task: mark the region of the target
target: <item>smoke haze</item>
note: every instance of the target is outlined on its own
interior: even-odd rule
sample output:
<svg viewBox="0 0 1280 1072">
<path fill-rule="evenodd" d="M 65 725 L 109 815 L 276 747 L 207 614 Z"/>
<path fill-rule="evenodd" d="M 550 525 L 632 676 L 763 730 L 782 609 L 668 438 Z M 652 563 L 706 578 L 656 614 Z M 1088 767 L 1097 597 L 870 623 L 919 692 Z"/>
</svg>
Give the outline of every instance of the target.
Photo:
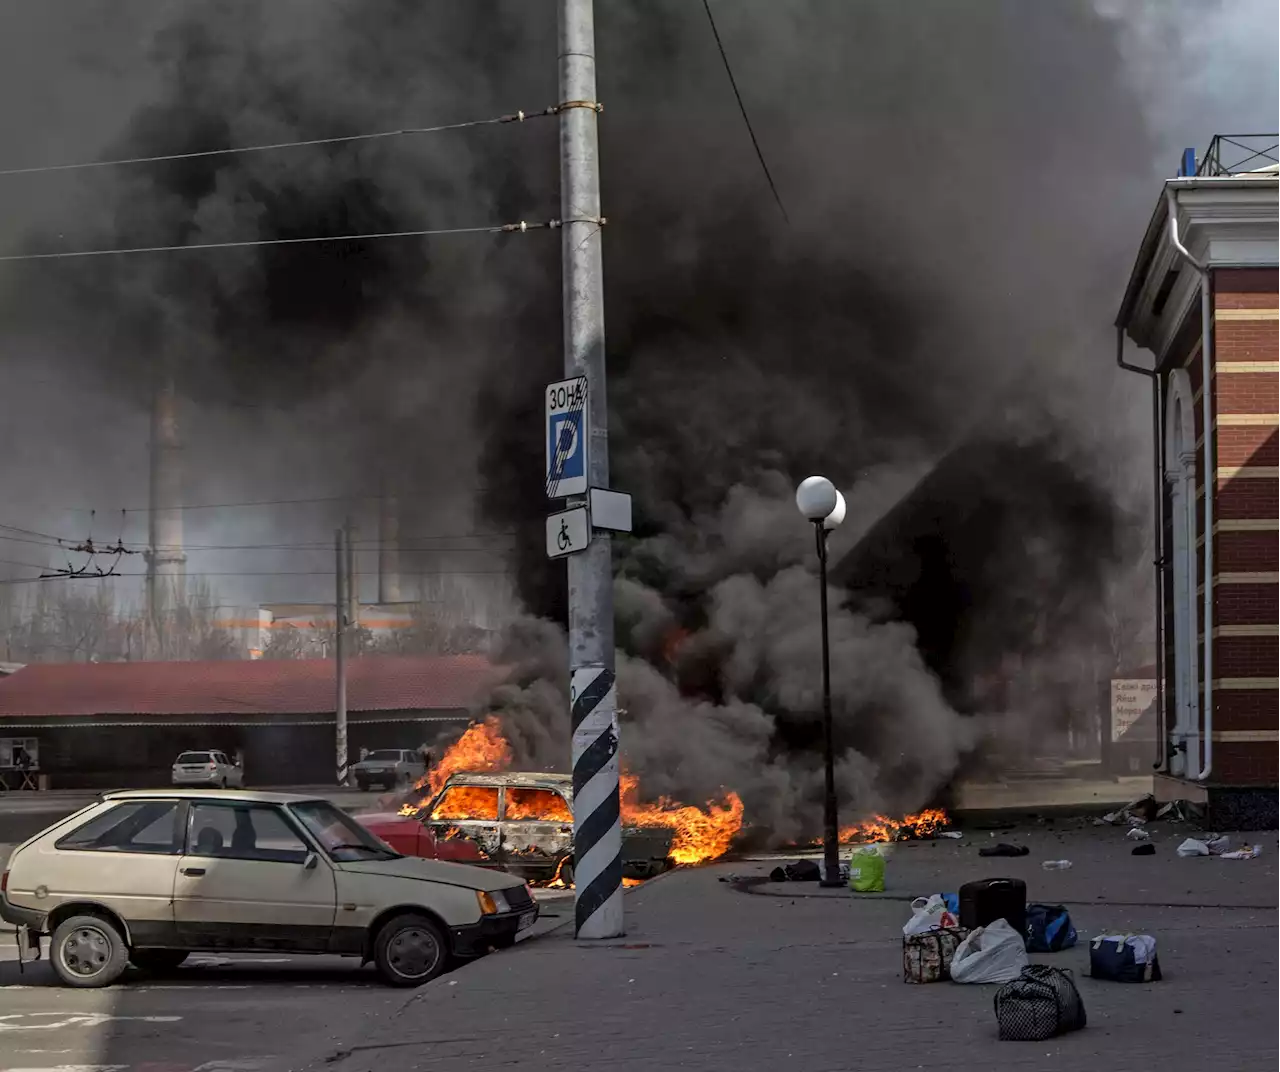
<svg viewBox="0 0 1280 1072">
<path fill-rule="evenodd" d="M 947 629 L 995 632 L 999 609 L 1016 605 L 1059 642 L 969 644 L 950 670 L 966 680 L 995 669 L 1008 649 L 1040 666 L 1044 692 L 1017 698 L 1017 715 L 976 709 L 926 644 L 900 592 L 836 591 L 831 648 L 845 806 L 912 809 L 931 800 L 966 759 L 1062 717 L 1061 664 L 1104 643 L 1094 609 L 1148 557 L 1140 535 L 1149 507 L 1146 387 L 1115 373 L 1108 325 L 1159 186 L 1181 149 L 1225 128 L 1274 126 L 1275 55 L 1255 57 L 1256 81 L 1219 79 L 1240 42 L 1275 37 L 1275 11 L 1260 4 L 941 3 L 746 0 L 712 5 L 790 221 L 778 213 L 755 159 L 700 5 L 676 0 L 610 0 L 597 11 L 613 481 L 635 498 L 636 533 L 615 543 L 626 758 L 650 792 L 701 800 L 726 785 L 742 792 L 753 820 L 798 835 L 816 792 L 817 596 L 811 538 L 790 500 L 797 479 L 822 471 L 847 493 L 850 521 L 832 540 L 833 562 L 852 550 L 945 458 L 975 439 L 996 444 L 999 465 L 976 469 L 978 489 L 1008 488 L 1015 509 L 991 514 L 989 548 Z M 11 465 L 3 490 L 50 526 L 74 524 L 59 508 L 145 503 L 145 403 L 156 376 L 173 375 L 188 403 L 188 501 L 396 493 L 410 533 L 516 532 L 508 561 L 529 614 L 563 622 L 564 571 L 543 558 L 539 386 L 560 371 L 559 249 L 553 235 L 534 233 L 16 263 L 0 272 L 5 366 L 59 384 L 44 408 L 58 414 L 54 474 Z M 1 131 L 21 164 L 176 152 L 433 124 L 542 108 L 555 101 L 555 5 L 543 2 L 134 2 L 20 5 L 3 14 L 5 52 L 54 55 L 62 89 L 39 124 L 11 105 Z M 11 180 L 26 226 L 5 222 L 0 243 L 21 250 L 106 248 L 498 224 L 559 214 L 553 120 L 466 131 Z M 562 767 L 567 752 L 563 642 L 545 621 L 513 626 L 503 655 L 519 668 L 496 701 L 524 761 Z M 293 515 L 188 517 L 206 543 L 328 536 L 341 506 Z M 419 570 L 495 570 L 475 545 L 413 559 Z M 28 401 L 11 394 L 0 409 L 11 440 L 42 438 Z M 227 578 L 257 602 L 327 581 Z M 284 558 L 200 558 L 190 569 L 283 570 Z M 1190 56 L 1212 76 L 1198 98 L 1176 71 Z M 1065 524 L 1054 502 L 1088 502 L 1087 523 Z M 51 78 L 27 56 L 12 78 L 48 86 Z M 1192 26 L 1216 25 L 1217 53 Z M 1237 106 L 1264 100 L 1256 119 Z"/>
</svg>

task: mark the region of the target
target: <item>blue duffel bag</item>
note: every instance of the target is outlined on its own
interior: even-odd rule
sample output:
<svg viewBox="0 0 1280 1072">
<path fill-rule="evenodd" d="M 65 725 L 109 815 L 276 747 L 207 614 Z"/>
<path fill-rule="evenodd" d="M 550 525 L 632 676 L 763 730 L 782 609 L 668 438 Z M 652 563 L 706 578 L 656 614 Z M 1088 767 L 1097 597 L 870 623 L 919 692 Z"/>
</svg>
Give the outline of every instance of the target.
<svg viewBox="0 0 1280 1072">
<path fill-rule="evenodd" d="M 1077 939 L 1077 934 L 1065 906 L 1032 903 L 1027 906 L 1026 925 L 1026 947 L 1028 952 L 1038 953 L 1055 952 L 1075 946 Z"/>
<path fill-rule="evenodd" d="M 1093 978 L 1132 983 L 1143 983 L 1161 980 L 1162 974 L 1156 950 L 1156 939 L 1149 935 L 1121 934 L 1098 935 L 1092 940 L 1090 950 L 1090 973 Z"/>
</svg>

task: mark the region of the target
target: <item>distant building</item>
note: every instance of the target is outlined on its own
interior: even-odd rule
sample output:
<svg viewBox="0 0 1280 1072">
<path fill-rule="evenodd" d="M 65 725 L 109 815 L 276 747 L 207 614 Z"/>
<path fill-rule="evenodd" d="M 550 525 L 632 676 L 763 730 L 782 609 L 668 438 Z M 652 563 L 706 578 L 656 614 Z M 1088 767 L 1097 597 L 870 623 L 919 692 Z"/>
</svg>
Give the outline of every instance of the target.
<svg viewBox="0 0 1280 1072">
<path fill-rule="evenodd" d="M 335 755 L 335 662 L 327 659 L 249 661 L 32 664 L 0 679 L 0 738 L 32 743 L 52 788 L 124 788 L 168 784 L 172 761 L 183 750 L 212 748 L 243 757 L 248 785 L 333 785 Z M 502 674 L 482 656 L 459 656 L 370 656 L 350 661 L 348 672 L 349 757 L 358 759 L 361 748 L 417 747 L 450 727 L 466 723 Z"/>
</svg>

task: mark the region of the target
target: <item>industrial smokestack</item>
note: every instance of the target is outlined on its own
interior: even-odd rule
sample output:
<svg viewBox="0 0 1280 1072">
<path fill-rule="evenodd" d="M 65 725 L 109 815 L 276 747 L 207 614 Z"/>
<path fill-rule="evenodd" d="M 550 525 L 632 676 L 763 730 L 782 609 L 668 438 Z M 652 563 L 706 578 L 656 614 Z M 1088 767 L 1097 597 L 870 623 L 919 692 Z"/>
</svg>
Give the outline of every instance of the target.
<svg viewBox="0 0 1280 1072">
<path fill-rule="evenodd" d="M 171 377 L 161 377 L 153 399 L 150 450 L 149 547 L 147 553 L 146 595 L 149 620 L 153 629 L 158 629 L 160 616 L 166 601 L 170 603 L 181 597 L 184 588 L 186 558 L 183 548 L 183 524 L 181 506 L 183 474 L 175 386 Z"/>
<path fill-rule="evenodd" d="M 379 499 L 378 601 L 380 605 L 401 602 L 403 598 L 401 585 L 399 541 L 400 537 L 398 500 L 392 495 L 385 493 Z"/>
</svg>

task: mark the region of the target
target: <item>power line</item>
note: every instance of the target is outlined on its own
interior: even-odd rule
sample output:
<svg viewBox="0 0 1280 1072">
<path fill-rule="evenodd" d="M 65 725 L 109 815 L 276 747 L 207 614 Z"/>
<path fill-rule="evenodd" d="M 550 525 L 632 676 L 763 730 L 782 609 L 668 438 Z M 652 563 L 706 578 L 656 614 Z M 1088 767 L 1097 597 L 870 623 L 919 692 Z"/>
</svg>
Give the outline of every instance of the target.
<svg viewBox="0 0 1280 1072">
<path fill-rule="evenodd" d="M 353 234 L 346 235 L 248 240 L 161 246 L 115 248 L 9 255 L 0 256 L 0 262 L 10 262 L 61 259 L 133 254 L 220 250 L 226 249 L 390 239 L 432 237 L 471 234 L 523 233 L 530 230 L 558 229 L 563 221 L 553 219 L 542 222 L 521 221 L 511 224 Z"/>
<path fill-rule="evenodd" d="M 369 551 L 390 548 L 404 551 L 479 552 L 504 549 L 487 546 L 455 547 L 432 544 L 416 545 L 410 541 L 427 540 L 476 540 L 507 539 L 518 535 L 513 531 L 487 533 L 466 533 L 446 535 L 423 535 L 404 538 L 394 541 L 386 541 L 372 538 L 352 541 L 354 548 L 359 551 Z M 282 550 L 332 550 L 332 542 L 314 541 L 239 544 L 194 544 L 188 543 L 156 546 L 153 550 L 186 551 Z M 137 546 L 150 548 L 149 544 L 133 541 Z"/>
<path fill-rule="evenodd" d="M 702 1 L 720 54 L 743 119 L 749 134 L 758 159 L 773 195 L 785 222 L 789 223 L 789 218 L 756 136 L 714 19 L 709 0 Z"/>
<path fill-rule="evenodd" d="M 425 127 L 412 127 L 351 135 L 291 141 L 142 157 L 124 158 L 111 160 L 25 167 L 0 170 L 0 177 L 173 161 L 294 148 L 337 144 L 458 130 L 483 126 L 504 124 L 557 115 L 559 106 L 552 106 L 540 111 L 529 113 L 523 111 L 486 119 L 458 122 Z"/>
<path fill-rule="evenodd" d="M 309 570 L 305 571 L 289 570 L 233 571 L 184 571 L 183 575 L 188 578 L 195 577 L 222 577 L 318 576 L 332 577 L 333 570 Z M 474 570 L 441 569 L 437 570 L 402 570 L 397 572 L 402 576 L 505 576 L 512 575 L 510 570 Z M 110 578 L 143 578 L 149 575 L 144 572 L 111 573 Z"/>
</svg>

